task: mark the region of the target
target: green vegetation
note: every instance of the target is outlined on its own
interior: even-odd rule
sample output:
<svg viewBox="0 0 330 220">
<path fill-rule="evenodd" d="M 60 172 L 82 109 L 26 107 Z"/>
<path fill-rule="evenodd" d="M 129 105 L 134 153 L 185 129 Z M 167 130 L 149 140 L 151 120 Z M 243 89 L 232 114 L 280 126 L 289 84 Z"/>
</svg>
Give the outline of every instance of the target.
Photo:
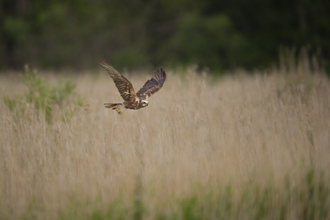
<svg viewBox="0 0 330 220">
<path fill-rule="evenodd" d="M 330 48 L 329 40 L 330 28 L 328 22 L 330 18 L 330 1 L 260 0 L 245 1 L 241 0 L 206 1 L 178 0 L 174 2 L 149 0 L 143 1 L 130 0 L 126 1 L 106 0 L 96 0 L 92 1 L 82 0 L 54 0 L 50 2 L 41 0 L 2 0 L 0 4 L 0 70 L 13 68 L 17 69 L 27 63 L 40 68 L 54 68 L 73 67 L 79 69 L 97 67 L 96 59 L 97 55 L 103 55 L 112 61 L 120 71 L 123 67 L 134 68 L 141 68 L 151 65 L 156 66 L 163 65 L 177 67 L 193 63 L 198 65 L 202 68 L 207 67 L 218 73 L 223 69 L 240 68 L 252 69 L 269 67 L 278 61 L 278 56 L 280 47 L 299 49 L 308 46 L 312 54 L 317 54 L 324 58 L 325 64 L 329 68 Z"/>
<path fill-rule="evenodd" d="M 71 199 L 70 205 L 62 210 L 57 210 L 55 214 L 56 218 L 60 220 L 85 219 L 95 220 L 106 219 L 132 219 L 136 220 L 145 219 L 154 219 L 163 220 L 167 219 L 180 220 L 219 219 L 253 219 L 257 220 L 266 219 L 294 219 L 309 220 L 316 219 L 320 220 L 329 218 L 329 211 L 328 209 L 330 200 L 329 185 L 322 173 L 310 169 L 306 174 L 299 185 L 291 185 L 289 176 L 287 177 L 281 187 L 277 188 L 271 185 L 264 187 L 259 186 L 252 183 L 246 183 L 245 186 L 237 188 L 229 185 L 224 187 L 220 187 L 213 191 L 194 190 L 188 197 L 171 201 L 170 207 L 160 205 L 150 210 L 144 208 L 142 197 L 149 197 L 147 190 L 142 188 L 139 181 L 136 182 L 136 189 L 131 200 L 125 202 L 121 196 L 110 203 L 102 200 L 102 196 L 100 193 L 93 201 L 87 202 L 79 202 L 75 199 Z M 36 201 L 34 197 L 21 217 L 21 219 L 34 219 L 38 216 L 42 218 L 48 216 L 43 207 L 36 206 Z"/>
<path fill-rule="evenodd" d="M 15 113 L 16 118 L 23 117 L 29 117 L 28 114 L 34 114 L 34 109 L 38 116 L 44 116 L 48 124 L 52 124 L 54 115 L 53 113 L 56 106 L 62 109 L 65 109 L 62 114 L 63 120 L 66 120 L 71 118 L 78 107 L 82 107 L 83 103 L 83 100 L 74 90 L 76 86 L 75 84 L 68 80 L 64 81 L 60 79 L 57 85 L 53 87 L 50 85 L 45 83 L 37 73 L 37 69 L 31 72 L 28 66 L 26 64 L 25 69 L 25 73 L 20 75 L 21 80 L 27 88 L 27 92 L 22 95 L 17 95 L 11 99 L 8 95 L 3 95 L 4 104 L 8 107 L 10 111 Z M 68 104 L 73 104 L 73 108 L 67 108 Z"/>
</svg>

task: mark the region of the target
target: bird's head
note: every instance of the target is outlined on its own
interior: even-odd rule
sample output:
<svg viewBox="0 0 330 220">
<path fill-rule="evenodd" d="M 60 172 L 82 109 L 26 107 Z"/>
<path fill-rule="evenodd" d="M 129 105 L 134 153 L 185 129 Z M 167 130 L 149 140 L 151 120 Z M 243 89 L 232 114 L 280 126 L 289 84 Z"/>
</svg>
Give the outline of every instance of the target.
<svg viewBox="0 0 330 220">
<path fill-rule="evenodd" d="M 142 102 L 141 106 L 144 107 L 148 106 L 148 101 L 146 100 L 142 100 Z"/>
</svg>

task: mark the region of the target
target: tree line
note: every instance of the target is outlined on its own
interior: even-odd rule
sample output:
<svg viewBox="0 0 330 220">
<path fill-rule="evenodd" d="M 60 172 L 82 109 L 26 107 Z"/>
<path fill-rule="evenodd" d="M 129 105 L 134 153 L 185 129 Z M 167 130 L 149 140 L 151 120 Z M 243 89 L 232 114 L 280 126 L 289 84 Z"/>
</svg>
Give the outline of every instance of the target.
<svg viewBox="0 0 330 220">
<path fill-rule="evenodd" d="M 323 60 L 327 67 L 330 56 L 330 1 L 322 0 L 311 1 L 305 0 L 225 0 L 221 1 L 211 0 L 205 1 L 183 0 L 170 1 L 162 0 L 129 0 L 123 1 L 105 0 L 2 0 L 0 4 L 0 70 L 13 69 L 21 69 L 25 63 L 43 69 L 70 67 L 76 69 L 92 68 L 96 67 L 96 55 L 102 55 L 108 59 L 119 69 L 124 68 L 140 68 L 163 65 L 174 67 L 180 67 L 195 64 L 202 68 L 207 67 L 212 71 L 219 72 L 234 68 L 252 69 L 257 68 L 266 68 L 278 61 L 280 48 L 297 48 L 308 47 L 311 54 L 318 54 Z"/>
</svg>

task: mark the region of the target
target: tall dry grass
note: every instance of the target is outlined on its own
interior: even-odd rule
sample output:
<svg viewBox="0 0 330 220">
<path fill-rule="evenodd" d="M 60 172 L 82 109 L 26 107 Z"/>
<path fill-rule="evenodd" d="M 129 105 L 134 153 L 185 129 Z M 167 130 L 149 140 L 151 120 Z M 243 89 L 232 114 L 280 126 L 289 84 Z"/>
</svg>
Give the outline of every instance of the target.
<svg viewBox="0 0 330 220">
<path fill-rule="evenodd" d="M 101 208 L 121 197 L 124 204 L 128 204 L 137 193 L 137 185 L 141 184 L 143 209 L 143 218 L 153 219 L 155 211 L 162 207 L 164 216 L 176 209 L 175 205 L 178 200 L 211 191 L 216 193 L 227 186 L 231 187 L 234 200 L 238 198 L 248 184 L 264 187 L 272 186 L 278 191 L 273 198 L 275 204 L 285 200 L 286 187 L 283 183 L 289 178 L 291 187 L 304 185 L 307 170 L 324 171 L 325 182 L 329 182 L 330 172 L 330 82 L 321 71 L 311 68 L 306 62 L 291 68 L 279 68 L 260 74 L 247 74 L 240 72 L 219 79 L 197 73 L 194 69 L 178 74 L 169 71 L 167 80 L 162 89 L 151 98 L 147 108 L 136 111 L 128 110 L 121 116 L 114 111 L 103 108 L 102 102 L 119 102 L 121 98 L 112 81 L 104 71 L 72 77 L 77 84 L 77 91 L 86 98 L 84 106 L 69 122 L 59 119 L 49 126 L 45 120 L 29 111 L 29 114 L 16 120 L 0 99 L 0 216 L 16 219 L 26 215 L 32 219 L 53 219 L 58 217 L 59 210 L 66 210 L 74 203 L 80 204 L 100 198 L 96 205 Z M 0 80 L 1 94 L 12 94 L 25 91 L 21 83 L 13 77 L 2 75 Z M 128 76 L 137 91 L 144 83 L 150 75 L 137 76 L 133 73 Z M 296 211 L 290 212 L 287 217 L 297 220 L 299 206 L 293 206 Z M 57 78 L 52 75 L 45 75 L 46 80 L 52 82 Z M 82 212 L 89 213 L 91 209 L 83 209 Z M 59 114 L 62 110 L 58 108 L 55 114 Z M 273 217 L 278 219 L 275 213 Z"/>
</svg>

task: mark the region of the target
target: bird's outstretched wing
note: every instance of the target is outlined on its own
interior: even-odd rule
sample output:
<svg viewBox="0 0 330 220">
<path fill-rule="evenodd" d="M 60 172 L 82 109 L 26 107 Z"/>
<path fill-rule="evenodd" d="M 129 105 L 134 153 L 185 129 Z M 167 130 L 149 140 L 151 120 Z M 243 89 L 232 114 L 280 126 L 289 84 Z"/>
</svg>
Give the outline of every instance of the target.
<svg viewBox="0 0 330 220">
<path fill-rule="evenodd" d="M 99 63 L 106 68 L 107 71 L 109 75 L 113 80 L 120 94 L 125 101 L 129 101 L 132 98 L 137 98 L 137 96 L 132 85 L 130 81 L 128 80 L 116 70 L 112 67 L 110 63 L 102 57 L 100 55 L 98 58 Z"/>
<path fill-rule="evenodd" d="M 153 77 L 144 84 L 144 85 L 136 94 L 140 99 L 145 100 L 158 91 L 163 85 L 166 79 L 166 75 L 165 71 L 161 68 L 155 71 Z"/>
</svg>

